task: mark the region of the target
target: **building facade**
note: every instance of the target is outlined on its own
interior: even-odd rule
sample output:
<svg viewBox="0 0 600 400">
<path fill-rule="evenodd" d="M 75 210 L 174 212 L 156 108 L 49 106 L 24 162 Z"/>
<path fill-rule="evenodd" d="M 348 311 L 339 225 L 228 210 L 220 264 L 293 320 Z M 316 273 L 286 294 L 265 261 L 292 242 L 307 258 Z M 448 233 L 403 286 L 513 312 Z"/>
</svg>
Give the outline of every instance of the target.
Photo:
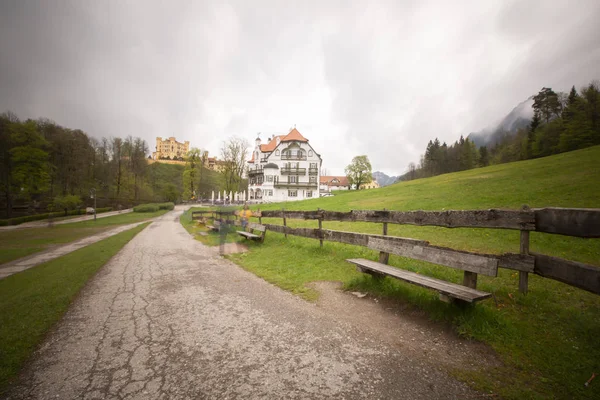
<svg viewBox="0 0 600 400">
<path fill-rule="evenodd" d="M 350 190 L 351 186 L 346 176 L 320 176 L 320 184 L 319 189 L 322 194 L 329 193 L 335 190 Z"/>
<path fill-rule="evenodd" d="M 176 141 L 175 137 L 170 137 L 164 140 L 160 137 L 156 137 L 156 145 L 155 152 L 152 153 L 152 158 L 155 160 L 166 159 L 177 160 L 185 158 L 190 149 L 189 145 L 189 141 L 182 143 Z"/>
<path fill-rule="evenodd" d="M 307 139 L 301 135 L 298 129 L 294 128 L 286 135 L 271 136 L 266 144 L 261 144 L 260 138 L 256 138 L 255 147 L 252 153 L 252 158 L 248 162 L 248 198 L 254 201 L 273 202 L 303 200 L 319 197 L 319 173 L 322 162 L 321 156 L 314 150 Z"/>
<path fill-rule="evenodd" d="M 361 190 L 366 189 L 375 189 L 380 187 L 380 186 L 376 180 L 374 179 L 369 183 L 365 184 L 361 184 L 360 187 Z"/>
</svg>

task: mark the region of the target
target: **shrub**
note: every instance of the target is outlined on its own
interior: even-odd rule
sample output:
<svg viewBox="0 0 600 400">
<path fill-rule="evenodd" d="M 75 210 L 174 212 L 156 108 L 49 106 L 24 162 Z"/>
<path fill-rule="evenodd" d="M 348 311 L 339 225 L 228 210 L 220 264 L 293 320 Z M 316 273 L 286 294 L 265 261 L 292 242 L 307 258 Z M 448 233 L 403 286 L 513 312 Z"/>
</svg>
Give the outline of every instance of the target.
<svg viewBox="0 0 600 400">
<path fill-rule="evenodd" d="M 174 203 L 172 202 L 166 202 L 164 203 L 160 203 L 159 205 L 159 209 L 169 210 L 173 210 L 174 208 Z"/>
<path fill-rule="evenodd" d="M 155 212 L 159 210 L 159 205 L 157 204 L 140 204 L 142 205 L 135 206 L 133 209 L 134 212 Z"/>
<path fill-rule="evenodd" d="M 65 196 L 59 196 L 55 197 L 53 201 L 52 208 L 56 210 L 64 210 L 66 215 L 75 215 L 68 213 L 68 210 L 74 210 L 80 207 L 82 203 L 81 197 L 74 195 L 67 195 Z"/>
<path fill-rule="evenodd" d="M 155 212 L 161 210 L 173 210 L 174 208 L 174 203 L 170 202 L 166 202 L 164 203 L 157 203 L 141 204 L 133 208 L 134 212 Z"/>
</svg>

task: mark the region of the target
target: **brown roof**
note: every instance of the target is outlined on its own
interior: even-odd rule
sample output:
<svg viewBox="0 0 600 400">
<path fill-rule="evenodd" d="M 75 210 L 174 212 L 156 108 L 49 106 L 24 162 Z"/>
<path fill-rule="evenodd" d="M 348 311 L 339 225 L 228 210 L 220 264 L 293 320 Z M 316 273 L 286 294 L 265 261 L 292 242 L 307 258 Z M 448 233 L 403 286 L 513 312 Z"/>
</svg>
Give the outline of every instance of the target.
<svg viewBox="0 0 600 400">
<path fill-rule="evenodd" d="M 329 186 L 349 186 L 349 182 L 347 177 L 345 176 L 321 176 L 320 178 L 320 182 L 321 184 L 325 184 Z M 331 182 L 335 180 L 337 180 L 337 182 Z"/>
<path fill-rule="evenodd" d="M 261 152 L 271 152 L 276 148 L 277 144 L 277 138 L 283 139 L 285 135 L 279 135 L 277 136 L 273 136 L 269 142 L 270 143 L 260 145 L 260 148 Z"/>
<path fill-rule="evenodd" d="M 295 141 L 308 142 L 308 140 L 302 136 L 299 131 L 295 128 L 293 128 L 286 136 L 281 139 L 281 141 Z"/>
</svg>

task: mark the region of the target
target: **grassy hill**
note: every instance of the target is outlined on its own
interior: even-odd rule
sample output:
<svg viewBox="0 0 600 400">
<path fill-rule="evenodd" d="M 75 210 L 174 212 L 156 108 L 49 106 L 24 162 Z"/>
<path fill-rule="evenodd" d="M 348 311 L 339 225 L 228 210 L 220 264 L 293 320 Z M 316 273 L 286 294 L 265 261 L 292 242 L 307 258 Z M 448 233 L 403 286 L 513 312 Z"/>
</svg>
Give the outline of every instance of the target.
<svg viewBox="0 0 600 400">
<path fill-rule="evenodd" d="M 394 298 L 428 312 L 433 319 L 449 323 L 461 334 L 487 343 L 498 352 L 505 366 L 482 371 L 451 371 L 456 375 L 482 389 L 512 398 L 600 398 L 600 385 L 595 382 L 587 389 L 583 385 L 593 371 L 600 371 L 600 350 L 597 339 L 600 335 L 600 297 L 555 281 L 531 275 L 528 295 L 518 294 L 518 277 L 515 271 L 501 270 L 496 278 L 480 276 L 478 288 L 494 293 L 494 298 L 465 309 L 441 303 L 434 292 L 390 279 L 377 281 L 356 272 L 344 259 L 359 257 L 377 259 L 377 253 L 361 247 L 326 242 L 320 249 L 318 241 L 268 232 L 266 241 L 260 245 L 251 245 L 252 252 L 231 256 L 238 264 L 269 281 L 308 299 L 314 299 L 319 295 L 307 286 L 310 281 L 331 280 L 343 282 L 346 288 Z M 342 211 L 354 209 L 428 210 L 506 208 L 517 209 L 526 204 L 532 207 L 558 206 L 600 208 L 600 146 L 544 158 L 494 166 L 396 184 L 375 190 L 338 193 L 333 197 L 297 202 L 263 205 L 263 209 L 314 210 L 318 208 Z M 389 234 L 428 240 L 433 244 L 486 253 L 519 252 L 519 232 L 505 230 L 403 226 L 389 224 Z M 571 238 L 534 232 L 531 236 L 531 250 L 600 266 L 600 240 Z M 459 283 L 463 274 L 452 269 L 391 255 L 390 265 Z M 365 223 L 340 223 L 325 221 L 322 227 L 329 229 L 381 233 L 381 224 Z M 287 220 L 288 226 L 317 226 L 315 221 Z M 282 224 L 281 219 L 266 219 L 262 222 Z"/>
</svg>

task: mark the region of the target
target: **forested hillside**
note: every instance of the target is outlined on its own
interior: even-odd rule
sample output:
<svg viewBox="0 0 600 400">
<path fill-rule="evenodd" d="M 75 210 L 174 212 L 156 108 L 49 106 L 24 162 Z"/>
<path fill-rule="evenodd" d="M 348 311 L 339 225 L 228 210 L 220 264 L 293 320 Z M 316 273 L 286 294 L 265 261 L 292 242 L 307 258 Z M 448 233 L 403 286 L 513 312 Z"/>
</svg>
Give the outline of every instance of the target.
<svg viewBox="0 0 600 400">
<path fill-rule="evenodd" d="M 588 147 L 600 144 L 600 90 L 598 82 L 594 81 L 578 91 L 573 86 L 569 94 L 554 91 L 549 88 L 544 88 L 537 94 L 533 96 L 533 118 L 528 126 L 518 129 L 514 134 L 510 132 L 494 131 L 492 145 L 479 147 L 471 140 L 462 136 L 453 144 L 440 143 L 439 139 L 430 140 L 419 164 L 409 164 L 407 173 L 402 176 L 400 180 L 408 180 L 465 170 L 489 165 L 536 158 Z"/>
<path fill-rule="evenodd" d="M 143 202 L 179 201 L 182 197 L 184 166 L 155 163 L 149 165 L 147 158 L 150 152 L 147 143 L 139 137 L 114 137 L 97 139 L 80 130 L 66 128 L 46 119 L 21 121 L 15 114 L 8 112 L 0 115 L 0 207 L 3 217 L 12 217 L 18 209 L 19 213 L 44 212 L 56 204 L 66 204 L 70 207 L 83 207 L 93 205 L 89 193 L 95 188 L 98 207 L 126 207 Z M 198 183 L 198 195 L 219 189 L 220 175 L 215 172 L 203 169 L 202 178 Z"/>
</svg>

